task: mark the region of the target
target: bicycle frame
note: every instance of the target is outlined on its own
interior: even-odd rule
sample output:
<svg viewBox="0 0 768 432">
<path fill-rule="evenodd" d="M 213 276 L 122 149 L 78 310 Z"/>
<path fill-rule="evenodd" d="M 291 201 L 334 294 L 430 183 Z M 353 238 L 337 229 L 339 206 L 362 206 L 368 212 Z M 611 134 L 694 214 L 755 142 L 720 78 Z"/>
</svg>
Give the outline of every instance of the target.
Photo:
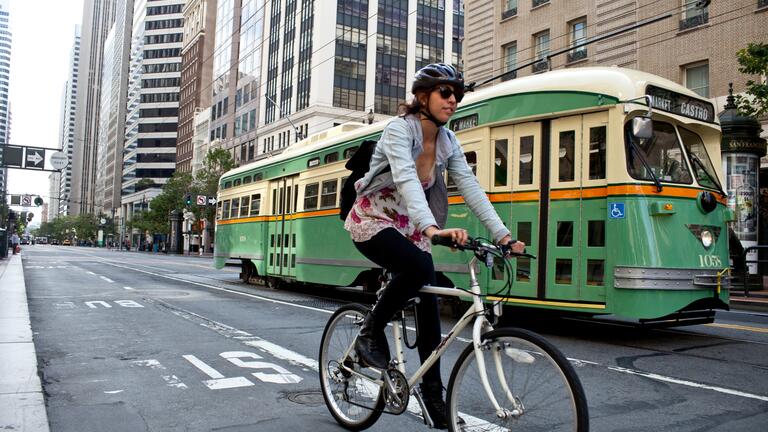
<svg viewBox="0 0 768 432">
<path fill-rule="evenodd" d="M 502 387 L 514 409 L 510 411 L 501 407 L 491 389 L 485 366 L 484 347 L 481 343 L 481 335 L 494 329 L 485 316 L 486 305 L 481 300 L 480 286 L 477 279 L 476 266 L 479 260 L 474 256 L 469 263 L 470 281 L 470 291 L 472 295 L 472 304 L 437 347 L 408 380 L 408 388 L 412 390 L 424 374 L 444 353 L 465 327 L 474 321 L 472 335 L 474 351 L 476 357 L 481 381 L 489 400 L 500 418 L 519 415 L 522 411 L 519 403 L 508 387 L 504 372 L 501 366 L 500 351 L 494 350 L 492 354 L 496 371 L 501 380 Z M 393 324 L 393 335 L 395 347 L 395 360 L 397 369 L 406 377 L 404 347 L 402 330 L 400 326 Z M 454 297 L 466 297 L 468 293 L 460 289 L 434 286 L 424 286 L 420 291 L 428 293 Z M 387 380 L 373 379 L 374 383 L 378 385 L 387 384 Z M 350 346 L 345 353 L 345 358 L 354 347 Z M 351 373 L 362 375 L 355 371 L 349 369 Z"/>
</svg>

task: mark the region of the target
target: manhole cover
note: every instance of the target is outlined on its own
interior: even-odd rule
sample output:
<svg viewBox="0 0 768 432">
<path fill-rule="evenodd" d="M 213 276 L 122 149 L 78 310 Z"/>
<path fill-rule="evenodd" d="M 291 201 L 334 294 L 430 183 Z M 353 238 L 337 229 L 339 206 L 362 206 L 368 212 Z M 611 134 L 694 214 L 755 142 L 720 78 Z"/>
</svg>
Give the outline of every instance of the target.
<svg viewBox="0 0 768 432">
<path fill-rule="evenodd" d="M 309 392 L 288 393 L 287 398 L 294 403 L 310 406 L 320 406 L 325 404 L 321 391 L 311 391 Z"/>
</svg>

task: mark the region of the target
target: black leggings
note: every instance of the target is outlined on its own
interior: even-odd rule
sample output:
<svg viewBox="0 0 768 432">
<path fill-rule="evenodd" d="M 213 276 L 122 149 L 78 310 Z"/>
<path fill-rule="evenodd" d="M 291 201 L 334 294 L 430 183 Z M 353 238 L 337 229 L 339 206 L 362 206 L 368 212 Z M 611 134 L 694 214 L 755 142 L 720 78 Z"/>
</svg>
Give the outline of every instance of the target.
<svg viewBox="0 0 768 432">
<path fill-rule="evenodd" d="M 354 243 L 358 250 L 371 261 L 393 273 L 393 278 L 374 307 L 376 318 L 386 320 L 376 324 L 382 329 L 398 310 L 410 299 L 418 296 L 422 301 L 417 305 L 418 351 L 422 363 L 439 344 L 441 337 L 441 329 L 437 299 L 434 294 L 420 293 L 420 288 L 424 285 L 434 285 L 436 276 L 432 256 L 418 248 L 399 232 L 393 228 L 388 228 L 381 231 L 367 241 Z M 423 378 L 424 382 L 441 382 L 439 360 L 426 372 Z"/>
</svg>

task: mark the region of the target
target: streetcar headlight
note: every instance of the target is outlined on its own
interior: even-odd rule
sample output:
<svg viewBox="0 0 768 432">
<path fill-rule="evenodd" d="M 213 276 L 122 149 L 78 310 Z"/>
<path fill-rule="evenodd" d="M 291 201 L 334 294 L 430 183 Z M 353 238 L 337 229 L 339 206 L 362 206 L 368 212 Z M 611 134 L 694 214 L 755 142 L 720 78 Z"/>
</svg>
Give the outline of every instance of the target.
<svg viewBox="0 0 768 432">
<path fill-rule="evenodd" d="M 704 247 L 709 248 L 713 243 L 713 237 L 712 233 L 708 230 L 703 230 L 701 233 L 701 241 Z"/>
</svg>

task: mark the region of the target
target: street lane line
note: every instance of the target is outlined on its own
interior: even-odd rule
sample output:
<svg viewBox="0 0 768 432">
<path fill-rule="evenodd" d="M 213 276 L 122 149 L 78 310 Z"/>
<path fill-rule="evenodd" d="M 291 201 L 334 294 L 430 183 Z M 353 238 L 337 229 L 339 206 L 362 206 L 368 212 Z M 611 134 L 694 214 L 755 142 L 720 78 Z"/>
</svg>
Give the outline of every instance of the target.
<svg viewBox="0 0 768 432">
<path fill-rule="evenodd" d="M 126 286 L 122 288 L 125 288 L 123 289 L 130 290 L 134 290 L 134 288 Z"/>
<path fill-rule="evenodd" d="M 104 280 L 109 283 L 114 283 L 114 281 L 104 276 L 98 276 L 103 280 Z"/>
<path fill-rule="evenodd" d="M 768 328 L 761 327 L 747 326 L 733 324 L 713 323 L 705 324 L 706 326 L 723 328 L 741 330 L 756 332 L 761 333 L 768 333 Z"/>
<path fill-rule="evenodd" d="M 87 271 L 88 274 L 96 276 L 97 274 L 91 271 Z"/>
<path fill-rule="evenodd" d="M 651 373 L 634 370 L 620 367 L 608 366 L 608 369 L 613 371 L 646 377 L 650 379 L 677 384 L 686 386 L 711 390 L 722 393 L 768 402 L 768 396 L 762 396 L 725 388 L 696 383 L 691 381 L 684 380 L 673 378 Z"/>
<path fill-rule="evenodd" d="M 603 365 L 599 363 L 573 358 L 568 358 L 569 361 L 578 364 L 586 364 L 601 367 L 605 367 L 609 370 L 616 372 L 632 374 L 648 378 L 696 388 L 711 390 L 731 395 L 760 400 L 768 401 L 768 396 L 757 395 L 724 388 L 695 383 L 691 381 L 682 380 L 675 378 L 629 369 L 612 366 Z M 238 291 L 197 282 L 186 281 L 182 279 L 119 265 L 106 261 L 104 262 L 107 264 L 160 277 L 200 286 L 220 291 L 237 294 L 273 303 L 331 314 L 335 312 L 322 309 L 276 300 Z M 230 327 L 223 324 L 217 323 L 223 326 Z"/>
</svg>

